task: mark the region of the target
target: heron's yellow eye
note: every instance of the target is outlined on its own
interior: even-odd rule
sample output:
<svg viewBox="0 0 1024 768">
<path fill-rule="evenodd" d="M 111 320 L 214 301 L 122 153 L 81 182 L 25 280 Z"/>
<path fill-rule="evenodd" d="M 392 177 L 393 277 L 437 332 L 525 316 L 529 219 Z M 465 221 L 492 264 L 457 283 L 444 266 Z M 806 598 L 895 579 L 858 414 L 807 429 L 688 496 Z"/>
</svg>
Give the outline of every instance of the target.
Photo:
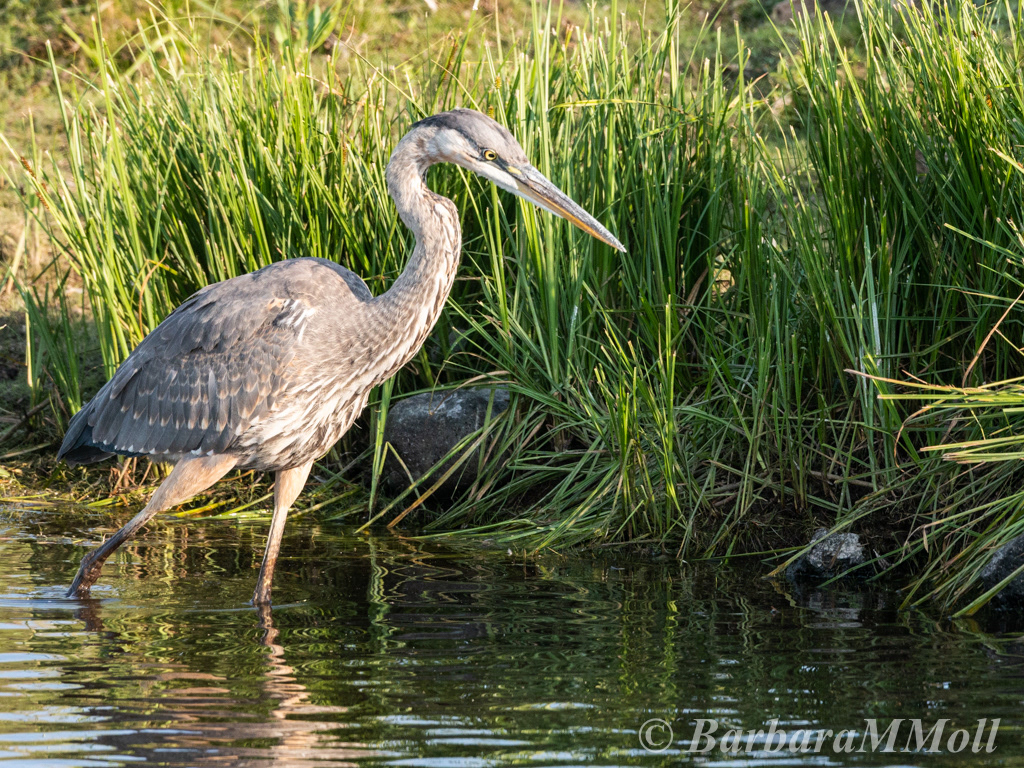
<svg viewBox="0 0 1024 768">
<path fill-rule="evenodd" d="M 483 150 L 483 158 L 487 161 L 492 161 L 496 160 L 498 156 L 496 152 L 489 149 Z"/>
</svg>

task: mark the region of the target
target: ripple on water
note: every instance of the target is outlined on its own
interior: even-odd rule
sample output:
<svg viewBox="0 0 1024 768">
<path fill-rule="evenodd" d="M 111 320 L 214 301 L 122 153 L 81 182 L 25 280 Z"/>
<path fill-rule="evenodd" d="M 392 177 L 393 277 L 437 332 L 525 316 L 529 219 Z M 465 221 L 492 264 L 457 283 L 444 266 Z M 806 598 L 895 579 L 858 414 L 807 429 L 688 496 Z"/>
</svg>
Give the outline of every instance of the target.
<svg viewBox="0 0 1024 768">
<path fill-rule="evenodd" d="M 6 653 L 0 652 L 0 664 L 24 664 L 39 661 L 62 661 L 65 657 L 55 654 L 33 653 L 29 652 L 13 653 Z"/>
<path fill-rule="evenodd" d="M 637 729 L 652 716 L 670 720 L 677 739 L 687 738 L 697 717 L 713 717 L 745 729 L 765 729 L 770 716 L 792 728 L 855 728 L 867 717 L 949 717 L 962 722 L 1001 716 L 1005 728 L 1020 728 L 1024 686 L 1024 651 L 1010 639 L 986 637 L 896 611 L 884 593 L 767 594 L 757 574 L 567 559 L 522 563 L 501 555 L 465 556 L 400 540 L 343 537 L 304 517 L 288 530 L 275 588 L 276 604 L 267 626 L 249 605 L 264 529 L 207 521 L 156 526 L 108 565 L 91 601 L 65 600 L 62 593 L 81 557 L 54 516 L 0 540 L 0 767 L 166 765 L 199 767 L 401 765 L 429 768 L 671 764 L 685 759 L 676 746 L 655 758 L 639 747 Z M 871 756 L 773 755 L 759 742 L 749 756 L 715 755 L 717 765 L 882 763 Z M 945 765 L 943 756 L 902 755 L 900 761 L 914 765 Z M 997 757 L 1010 763 L 1024 754 L 1007 736 Z"/>
</svg>

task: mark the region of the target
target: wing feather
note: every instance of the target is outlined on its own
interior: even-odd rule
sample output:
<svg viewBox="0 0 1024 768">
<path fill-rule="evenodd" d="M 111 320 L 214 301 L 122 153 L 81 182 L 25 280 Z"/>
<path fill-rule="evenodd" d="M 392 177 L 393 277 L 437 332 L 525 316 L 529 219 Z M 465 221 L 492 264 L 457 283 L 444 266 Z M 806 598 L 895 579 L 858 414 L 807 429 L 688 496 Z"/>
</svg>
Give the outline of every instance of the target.
<svg viewBox="0 0 1024 768">
<path fill-rule="evenodd" d="M 318 310 L 333 312 L 346 300 L 358 304 L 373 298 L 358 277 L 336 265 L 317 259 L 296 259 L 277 263 L 251 274 L 208 286 L 185 301 L 142 341 L 88 405 L 73 418 L 59 455 L 71 461 L 91 461 L 110 453 L 186 455 L 191 452 L 229 452 L 239 436 L 271 410 L 292 384 L 288 371 L 309 322 L 314 322 Z"/>
</svg>

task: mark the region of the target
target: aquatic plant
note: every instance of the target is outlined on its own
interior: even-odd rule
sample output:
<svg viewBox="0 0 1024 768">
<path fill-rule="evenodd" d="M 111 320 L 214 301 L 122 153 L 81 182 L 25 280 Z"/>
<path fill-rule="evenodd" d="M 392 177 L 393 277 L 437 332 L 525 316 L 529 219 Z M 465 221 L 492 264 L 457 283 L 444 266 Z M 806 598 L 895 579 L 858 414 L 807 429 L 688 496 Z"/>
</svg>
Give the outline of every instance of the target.
<svg viewBox="0 0 1024 768">
<path fill-rule="evenodd" d="M 562 27 L 553 9 L 536 8 L 528 39 L 494 38 L 478 59 L 465 54 L 477 17 L 427 67 L 381 67 L 317 51 L 327 22 L 278 26 L 287 43 L 204 51 L 185 25 L 142 26 L 132 73 L 118 71 L 96 32 L 98 79 L 60 93 L 70 173 L 55 163 L 26 179 L 45 203 L 54 242 L 85 284 L 108 373 L 171 309 L 199 287 L 286 257 L 319 256 L 344 262 L 379 292 L 399 273 L 410 243 L 386 195 L 383 173 L 394 139 L 415 119 L 458 105 L 473 106 L 508 125 L 545 174 L 610 227 L 630 250 L 624 258 L 474 178 L 451 169 L 433 172 L 431 183 L 463 211 L 464 267 L 445 314 L 421 355 L 373 399 L 364 422 L 323 464 L 329 474 L 362 454 L 372 473 L 369 494 L 326 513 L 405 524 L 533 549 L 585 543 L 650 545 L 686 559 L 786 549 L 818 522 L 869 533 L 877 550 L 923 574 L 912 597 L 960 598 L 977 568 L 960 569 L 960 554 L 972 548 L 980 559 L 1002 537 L 992 513 L 1022 474 L 1010 463 L 963 472 L 927 448 L 942 441 L 949 422 L 919 419 L 902 429 L 920 403 L 892 398 L 903 371 L 939 383 L 975 383 L 1021 375 L 1020 352 L 1011 344 L 984 343 L 997 321 L 1005 333 L 1017 317 L 1002 317 L 1021 250 L 1014 223 L 1021 221 L 1024 93 L 1018 64 L 1023 40 L 1012 14 L 970 4 L 897 8 L 869 0 L 859 5 L 860 40 L 846 47 L 827 16 L 801 17 L 771 93 L 746 79 L 746 49 L 737 34 L 735 60 L 725 60 L 723 36 L 706 28 L 719 55 L 698 60 L 682 37 L 680 8 L 669 2 L 664 32 L 629 35 L 617 23 L 594 18 L 587 28 Z M 512 415 L 489 424 L 485 467 L 472 489 L 440 508 L 428 496 L 442 478 L 432 474 L 402 498 L 381 500 L 377 480 L 384 457 L 383 424 L 390 401 L 414 391 L 499 382 L 513 393 Z"/>
</svg>

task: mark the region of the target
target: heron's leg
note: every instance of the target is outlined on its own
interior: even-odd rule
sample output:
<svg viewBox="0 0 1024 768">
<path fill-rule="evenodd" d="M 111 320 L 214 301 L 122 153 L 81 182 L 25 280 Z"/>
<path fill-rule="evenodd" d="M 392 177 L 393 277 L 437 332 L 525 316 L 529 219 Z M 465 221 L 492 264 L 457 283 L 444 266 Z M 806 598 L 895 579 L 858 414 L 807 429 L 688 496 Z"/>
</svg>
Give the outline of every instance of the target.
<svg viewBox="0 0 1024 768">
<path fill-rule="evenodd" d="M 257 585 L 252 601 L 255 606 L 270 604 L 273 575 L 280 548 L 288 510 L 303 488 L 313 463 L 311 461 L 304 465 L 290 469 L 277 471 L 276 476 L 274 494 L 274 511 L 267 543 Z"/>
<path fill-rule="evenodd" d="M 226 455 L 188 457 L 177 463 L 169 475 L 157 489 L 145 507 L 122 528 L 101 545 L 84 556 L 77 574 L 67 593 L 67 597 L 84 597 L 98 578 L 104 563 L 119 546 L 134 535 L 156 514 L 185 501 L 213 485 L 235 466 L 237 457 Z"/>
</svg>

